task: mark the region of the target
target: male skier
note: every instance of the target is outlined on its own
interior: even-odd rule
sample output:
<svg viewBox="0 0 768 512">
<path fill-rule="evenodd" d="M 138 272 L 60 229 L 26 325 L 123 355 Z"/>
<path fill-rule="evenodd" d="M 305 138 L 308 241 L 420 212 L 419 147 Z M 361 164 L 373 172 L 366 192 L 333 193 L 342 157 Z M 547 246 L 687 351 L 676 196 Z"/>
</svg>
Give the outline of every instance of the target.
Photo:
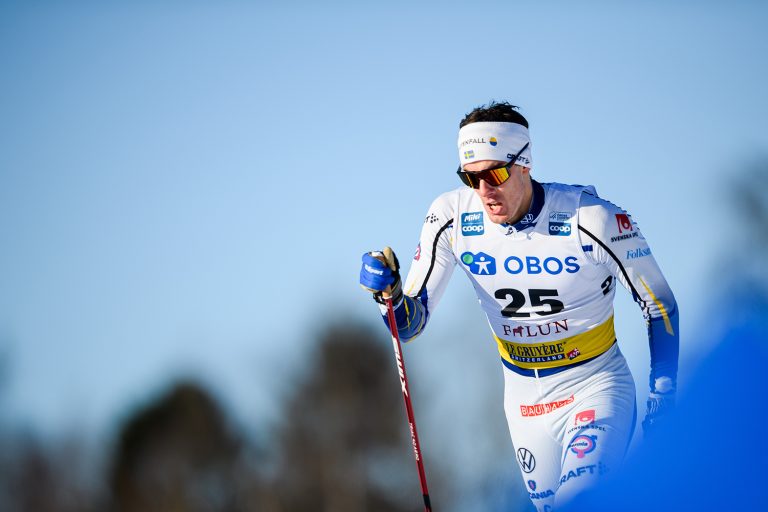
<svg viewBox="0 0 768 512">
<path fill-rule="evenodd" d="M 678 315 L 675 299 L 636 223 L 626 211 L 597 196 L 594 187 L 537 182 L 531 178 L 532 156 L 527 120 L 511 104 L 491 102 L 470 112 L 460 123 L 458 146 L 460 166 L 457 174 L 465 186 L 440 195 L 429 208 L 412 265 L 403 286 L 395 256 L 388 262 L 382 252 L 365 253 L 359 281 L 382 304 L 381 293 L 390 285 L 400 338 L 407 342 L 421 333 L 439 301 L 456 264 L 472 282 L 500 353 L 505 383 L 504 406 L 510 434 L 529 495 L 539 512 L 551 511 L 620 465 L 632 434 L 636 417 L 634 381 L 616 342 L 613 320 L 613 299 L 617 281 L 632 294 L 647 320 L 651 359 L 650 392 L 644 427 L 648 428 L 672 405 L 676 386 L 678 350 Z"/>
</svg>

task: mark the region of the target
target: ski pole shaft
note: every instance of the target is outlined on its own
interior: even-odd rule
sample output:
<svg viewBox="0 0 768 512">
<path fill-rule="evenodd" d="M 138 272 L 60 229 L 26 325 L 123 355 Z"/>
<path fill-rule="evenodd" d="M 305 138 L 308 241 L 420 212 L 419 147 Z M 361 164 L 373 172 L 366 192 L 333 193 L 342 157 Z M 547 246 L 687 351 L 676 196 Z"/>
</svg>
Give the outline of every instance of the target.
<svg viewBox="0 0 768 512">
<path fill-rule="evenodd" d="M 425 512 L 430 512 L 432 511 L 425 473 L 412 405 L 410 395 L 406 373 L 392 300 L 388 294 L 384 294 L 384 298 L 387 308 L 387 316 L 395 354 L 404 401 L 408 419 L 413 449 L 419 476 L 424 503 L 425 508 Z"/>
</svg>

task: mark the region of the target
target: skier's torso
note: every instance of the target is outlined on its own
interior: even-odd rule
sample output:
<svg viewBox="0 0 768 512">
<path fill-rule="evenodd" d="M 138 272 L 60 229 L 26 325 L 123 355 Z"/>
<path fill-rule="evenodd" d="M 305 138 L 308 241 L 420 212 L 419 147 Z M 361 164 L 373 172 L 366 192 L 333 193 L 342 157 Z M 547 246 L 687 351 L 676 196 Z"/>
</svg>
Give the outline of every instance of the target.
<svg viewBox="0 0 768 512">
<path fill-rule="evenodd" d="M 582 188 L 558 184 L 542 184 L 545 199 L 538 214 L 519 230 L 511 226 L 491 223 L 485 214 L 481 200 L 470 189 L 457 191 L 452 199 L 456 201 L 452 250 L 458 264 L 470 278 L 497 342 L 500 355 L 505 362 L 524 368 L 548 368 L 574 364 L 595 357 L 609 348 L 615 340 L 612 303 L 615 289 L 610 272 L 586 259 L 578 235 L 578 209 Z"/>
</svg>

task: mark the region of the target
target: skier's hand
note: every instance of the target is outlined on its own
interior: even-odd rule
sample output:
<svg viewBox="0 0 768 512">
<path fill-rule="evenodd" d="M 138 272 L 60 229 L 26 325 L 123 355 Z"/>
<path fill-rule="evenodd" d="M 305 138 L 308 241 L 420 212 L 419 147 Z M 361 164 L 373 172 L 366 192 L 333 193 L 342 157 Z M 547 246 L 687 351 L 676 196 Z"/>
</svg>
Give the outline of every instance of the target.
<svg viewBox="0 0 768 512">
<path fill-rule="evenodd" d="M 645 436 L 653 435 L 653 432 L 665 424 L 669 421 L 668 416 L 670 412 L 674 409 L 674 392 L 664 394 L 655 392 L 651 392 L 647 401 L 646 415 L 642 425 Z"/>
<path fill-rule="evenodd" d="M 397 306 L 402 299 L 402 288 L 399 270 L 399 263 L 395 254 L 388 246 L 382 251 L 375 251 L 363 254 L 362 259 L 362 265 L 360 273 L 360 283 L 363 288 L 373 293 L 377 302 L 383 302 L 382 297 L 382 292 L 388 292 L 392 299 L 393 305 Z"/>
</svg>

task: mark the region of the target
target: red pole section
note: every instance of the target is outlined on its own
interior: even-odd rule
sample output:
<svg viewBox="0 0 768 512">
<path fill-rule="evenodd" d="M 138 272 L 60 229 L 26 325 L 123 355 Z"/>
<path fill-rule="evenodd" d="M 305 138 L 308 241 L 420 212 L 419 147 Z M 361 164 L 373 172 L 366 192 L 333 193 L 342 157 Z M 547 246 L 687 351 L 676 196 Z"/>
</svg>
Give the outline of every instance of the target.
<svg viewBox="0 0 768 512">
<path fill-rule="evenodd" d="M 432 512 L 423 462 L 410 395 L 407 376 L 402 353 L 398 330 L 391 297 L 384 297 L 387 308 L 387 316 L 393 344 L 398 370 L 402 392 L 405 404 L 410 431 L 413 449 L 419 476 L 424 502 L 425 512 Z"/>
</svg>

